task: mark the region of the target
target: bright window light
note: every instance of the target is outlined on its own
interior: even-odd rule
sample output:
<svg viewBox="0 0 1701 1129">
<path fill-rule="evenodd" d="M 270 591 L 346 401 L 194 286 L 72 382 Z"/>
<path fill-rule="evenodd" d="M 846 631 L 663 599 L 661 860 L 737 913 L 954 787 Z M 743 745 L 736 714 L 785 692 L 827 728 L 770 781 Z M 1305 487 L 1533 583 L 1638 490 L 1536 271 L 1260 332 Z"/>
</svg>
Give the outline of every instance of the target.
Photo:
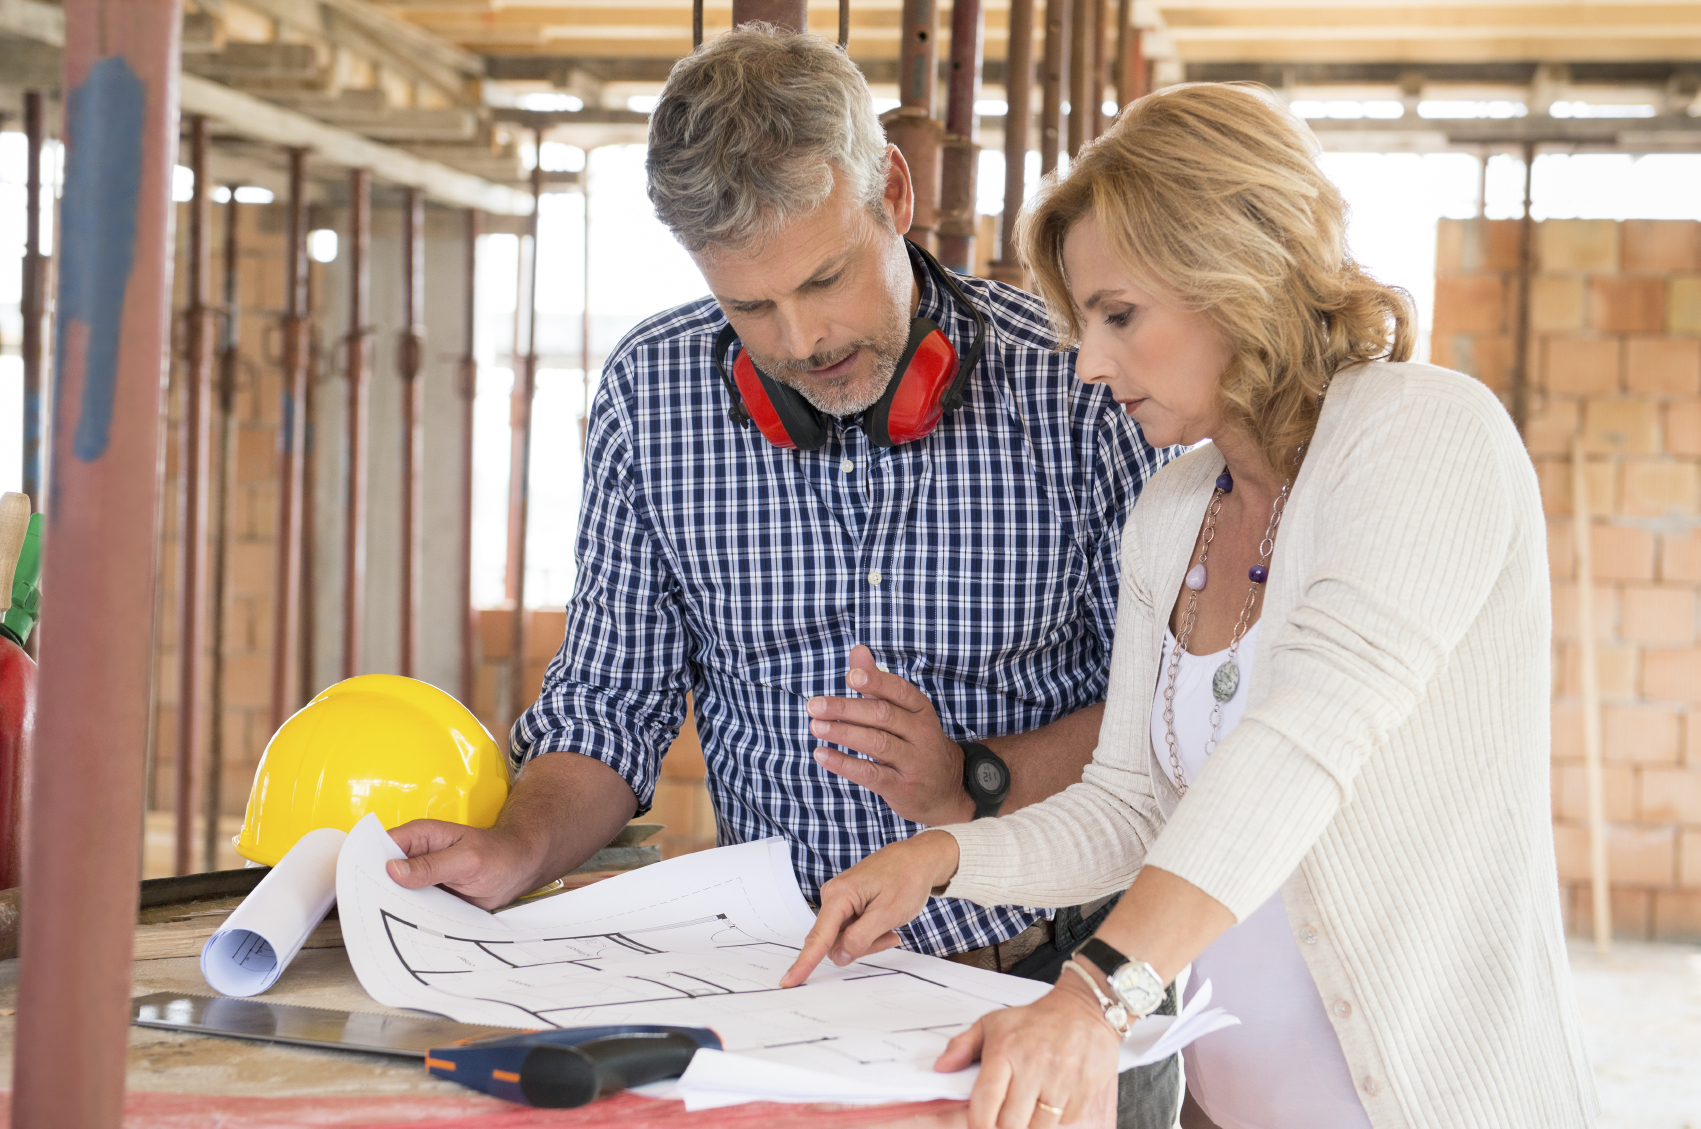
<svg viewBox="0 0 1701 1129">
<path fill-rule="evenodd" d="M 659 102 L 659 95 L 634 95 L 627 98 L 627 106 L 630 111 L 640 113 L 652 113 Z"/>
<path fill-rule="evenodd" d="M 1501 119 L 1521 118 L 1527 116 L 1528 108 L 1523 102 L 1504 100 L 1478 101 L 1461 101 L 1430 100 L 1418 102 L 1418 116 L 1428 119 Z"/>
<path fill-rule="evenodd" d="M 1550 106 L 1550 115 L 1555 118 L 1572 118 L 1579 119 L 1650 118 L 1656 116 L 1656 107 L 1650 104 L 1595 104 L 1573 101 L 1557 101 Z"/>
<path fill-rule="evenodd" d="M 210 195 L 213 202 L 219 204 L 228 204 L 231 198 L 231 192 L 228 186 L 220 185 L 216 185 L 212 190 Z"/>
<path fill-rule="evenodd" d="M 541 166 L 545 171 L 556 172 L 580 172 L 585 166 L 585 154 L 583 149 L 567 144 L 555 142 L 544 142 L 541 147 Z"/>
<path fill-rule="evenodd" d="M 1404 116 L 1405 108 L 1402 102 L 1395 100 L 1368 100 L 1363 103 L 1364 116 L 1371 119 L 1388 120 L 1398 119 Z"/>
<path fill-rule="evenodd" d="M 1401 118 L 1404 114 L 1404 104 L 1394 100 L 1295 100 L 1289 107 L 1300 118 L 1345 120 L 1368 119 L 1389 120 Z"/>
<path fill-rule="evenodd" d="M 309 231 L 307 242 L 308 255 L 315 261 L 321 263 L 329 263 L 335 261 L 338 251 L 338 234 L 334 229 L 322 228 Z"/>
<path fill-rule="evenodd" d="M 878 114 L 883 114 L 896 109 L 901 105 L 901 100 L 893 98 L 876 98 L 872 99 L 874 111 Z"/>
<path fill-rule="evenodd" d="M 1106 117 L 1114 118 L 1118 113 L 1120 108 L 1114 100 L 1106 100 L 1102 103 L 1101 110 Z"/>
<path fill-rule="evenodd" d="M 530 111 L 555 112 L 562 111 L 575 112 L 583 109 L 584 104 L 582 99 L 574 95 L 562 92 L 536 92 L 520 95 L 516 101 L 519 108 Z"/>
<path fill-rule="evenodd" d="M 267 189 L 259 186 L 246 185 L 234 188 L 234 198 L 238 203 L 260 205 L 272 204 L 274 198 L 274 193 Z"/>
<path fill-rule="evenodd" d="M 1008 105 L 1006 101 L 1001 99 L 978 99 L 975 104 L 975 113 L 980 116 L 999 117 L 1005 116 L 1008 111 Z"/>
<path fill-rule="evenodd" d="M 172 181 L 172 201 L 179 203 L 188 202 L 193 199 L 195 178 L 192 170 L 184 166 L 178 165 L 174 167 Z"/>
</svg>

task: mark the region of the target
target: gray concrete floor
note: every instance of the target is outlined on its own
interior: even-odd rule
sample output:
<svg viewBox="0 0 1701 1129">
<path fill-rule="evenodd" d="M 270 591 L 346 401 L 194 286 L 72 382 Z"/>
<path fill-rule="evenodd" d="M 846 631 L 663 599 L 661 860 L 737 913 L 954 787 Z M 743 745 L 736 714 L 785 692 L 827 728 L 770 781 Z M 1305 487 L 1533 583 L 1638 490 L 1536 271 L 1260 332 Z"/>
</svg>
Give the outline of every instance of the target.
<svg viewBox="0 0 1701 1129">
<path fill-rule="evenodd" d="M 1601 1129 L 1701 1129 L 1701 946 L 1616 941 L 1607 957 L 1598 956 L 1591 942 L 1573 940 L 1569 954 L 1588 1048 L 1602 1103 Z"/>
</svg>

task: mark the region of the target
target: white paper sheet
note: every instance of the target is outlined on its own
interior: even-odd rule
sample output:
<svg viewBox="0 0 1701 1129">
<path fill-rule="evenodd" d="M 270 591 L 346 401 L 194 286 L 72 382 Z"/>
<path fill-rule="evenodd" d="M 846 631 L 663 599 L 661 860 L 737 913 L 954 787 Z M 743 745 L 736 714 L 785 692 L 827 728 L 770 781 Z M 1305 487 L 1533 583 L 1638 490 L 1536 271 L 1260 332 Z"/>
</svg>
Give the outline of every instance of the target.
<svg viewBox="0 0 1701 1129">
<path fill-rule="evenodd" d="M 992 1009 L 1030 1003 L 1050 990 L 1043 984 L 894 949 L 841 969 L 826 963 L 797 989 L 777 988 L 814 919 L 797 886 L 784 840 L 773 839 L 679 857 L 499 915 L 489 914 L 438 888 L 407 892 L 389 879 L 384 862 L 403 855 L 372 816 L 352 831 L 337 866 L 339 917 L 350 960 L 365 989 L 381 1004 L 433 1011 L 463 1022 L 524 1027 L 650 1023 L 710 1027 L 723 1039 L 724 1052 L 698 1055 L 680 1082 L 657 1091 L 684 1097 L 693 1109 L 744 1101 L 905 1101 L 967 1097 L 979 1068 L 936 1074 L 931 1065 L 950 1037 Z M 1203 988 L 1183 1016 L 1141 1020 L 1123 1048 L 1122 1069 L 1167 1057 L 1196 1036 L 1237 1021 L 1209 1004 Z"/>
<path fill-rule="evenodd" d="M 341 830 L 325 828 L 307 833 L 263 879 L 204 946 L 200 958 L 202 974 L 214 990 L 228 996 L 251 996 L 266 991 L 279 977 L 335 902 L 338 855 L 347 837 Z"/>
</svg>

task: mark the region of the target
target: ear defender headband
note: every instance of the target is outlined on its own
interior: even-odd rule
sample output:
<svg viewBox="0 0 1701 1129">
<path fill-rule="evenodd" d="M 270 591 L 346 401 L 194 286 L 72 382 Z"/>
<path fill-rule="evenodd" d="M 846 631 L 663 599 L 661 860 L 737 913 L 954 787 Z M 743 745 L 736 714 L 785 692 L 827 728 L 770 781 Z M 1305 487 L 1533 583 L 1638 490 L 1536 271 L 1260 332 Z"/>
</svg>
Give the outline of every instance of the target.
<svg viewBox="0 0 1701 1129">
<path fill-rule="evenodd" d="M 919 317 L 912 320 L 907 346 L 883 395 L 864 414 L 864 425 L 872 445 L 887 448 L 919 440 L 932 432 L 944 414 L 961 406 L 968 377 L 977 366 L 985 346 L 986 321 L 955 280 L 925 249 L 913 244 L 929 270 L 973 317 L 975 328 L 972 346 L 961 360 L 948 338 L 931 319 Z M 826 418 L 797 391 L 777 381 L 755 366 L 746 350 L 739 350 L 730 378 L 721 360 L 737 335 L 729 324 L 716 338 L 713 355 L 715 367 L 732 400 L 727 417 L 742 428 L 753 424 L 775 447 L 812 451 L 825 445 L 829 430 Z"/>
</svg>

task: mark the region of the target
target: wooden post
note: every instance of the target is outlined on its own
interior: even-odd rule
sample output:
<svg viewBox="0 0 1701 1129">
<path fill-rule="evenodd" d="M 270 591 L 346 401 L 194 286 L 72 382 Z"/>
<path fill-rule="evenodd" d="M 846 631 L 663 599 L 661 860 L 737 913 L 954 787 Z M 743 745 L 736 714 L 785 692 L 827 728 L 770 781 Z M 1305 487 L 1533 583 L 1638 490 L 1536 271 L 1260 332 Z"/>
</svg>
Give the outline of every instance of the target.
<svg viewBox="0 0 1701 1129">
<path fill-rule="evenodd" d="M 349 326 L 344 348 L 347 385 L 346 430 L 347 471 L 344 522 L 342 677 L 346 679 L 361 674 L 365 610 L 369 452 L 368 444 L 370 384 L 367 352 L 370 333 L 370 172 L 364 169 L 352 169 L 349 181 Z"/>
<path fill-rule="evenodd" d="M 403 230 L 403 326 L 398 343 L 398 369 L 402 382 L 401 546 L 403 555 L 400 576 L 400 628 L 398 672 L 404 676 L 414 676 L 422 570 L 421 539 L 422 530 L 424 439 L 423 417 L 424 277 L 424 195 L 417 187 L 406 190 Z"/>
<path fill-rule="evenodd" d="M 116 1129 L 122 1119 L 150 701 L 164 363 L 169 354 L 173 256 L 171 182 L 178 146 L 179 4 L 168 0 L 66 0 L 63 62 L 67 159 L 60 248 L 51 503 L 45 511 L 43 598 L 50 632 L 42 642 L 36 738 L 25 771 L 28 801 L 21 903 L 29 907 L 21 922 L 11 1122 L 17 1128 Z"/>
<path fill-rule="evenodd" d="M 1095 139 L 1103 134 L 1108 122 L 1103 110 L 1107 62 L 1107 0 L 1090 0 L 1090 82 L 1088 112 L 1086 120 L 1087 140 Z"/>
<path fill-rule="evenodd" d="M 1596 950 L 1604 956 L 1611 948 L 1610 890 L 1605 838 L 1604 789 L 1602 769 L 1600 700 L 1594 640 L 1591 520 L 1585 460 L 1581 438 L 1574 438 L 1571 451 L 1573 504 L 1573 529 L 1580 649 L 1592 912 Z"/>
<path fill-rule="evenodd" d="M 271 728 L 274 733 L 300 705 L 300 641 L 305 522 L 307 401 L 309 393 L 310 329 L 308 307 L 307 210 L 305 176 L 306 150 L 290 149 L 290 189 L 286 286 L 286 311 L 282 321 L 284 381 L 284 405 L 279 448 L 279 504 L 276 530 Z"/>
<path fill-rule="evenodd" d="M 1040 132 L 1041 176 L 1047 175 L 1057 167 L 1063 136 L 1062 104 L 1068 82 L 1068 44 L 1070 36 L 1070 15 L 1075 0 L 1046 0 L 1042 72 L 1042 105 L 1040 117 Z"/>
<path fill-rule="evenodd" d="M 1067 126 L 1067 152 L 1072 162 L 1091 135 L 1088 131 L 1089 114 L 1096 115 L 1097 109 L 1088 105 L 1090 100 L 1092 55 L 1091 44 L 1091 24 L 1092 0 L 1070 0 L 1069 70 L 1067 88 L 1070 107 Z"/>
</svg>

